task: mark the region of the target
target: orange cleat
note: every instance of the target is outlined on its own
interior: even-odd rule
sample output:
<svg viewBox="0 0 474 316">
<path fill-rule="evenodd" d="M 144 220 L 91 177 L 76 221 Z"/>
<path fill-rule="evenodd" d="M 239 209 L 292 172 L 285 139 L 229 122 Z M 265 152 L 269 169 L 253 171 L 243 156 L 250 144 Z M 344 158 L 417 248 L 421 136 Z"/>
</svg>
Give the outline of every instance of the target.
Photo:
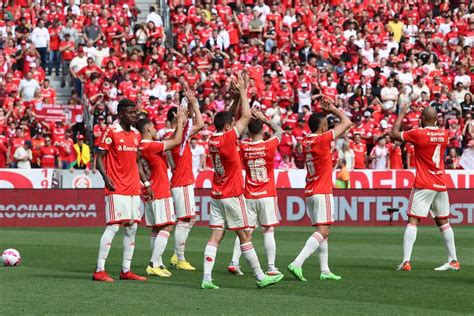
<svg viewBox="0 0 474 316">
<path fill-rule="evenodd" d="M 141 281 L 145 281 L 148 279 L 145 277 L 143 277 L 133 273 L 130 271 L 129 271 L 125 273 L 124 272 L 120 272 L 120 279 L 123 280 L 130 280 Z"/>
<path fill-rule="evenodd" d="M 92 279 L 95 281 L 110 282 L 114 282 L 114 279 L 111 278 L 106 271 L 102 270 L 104 271 L 94 272 L 93 277 Z"/>
<path fill-rule="evenodd" d="M 411 264 L 409 261 L 406 261 L 404 262 L 398 266 L 397 270 L 400 271 L 406 271 L 411 272 L 412 269 Z"/>
</svg>

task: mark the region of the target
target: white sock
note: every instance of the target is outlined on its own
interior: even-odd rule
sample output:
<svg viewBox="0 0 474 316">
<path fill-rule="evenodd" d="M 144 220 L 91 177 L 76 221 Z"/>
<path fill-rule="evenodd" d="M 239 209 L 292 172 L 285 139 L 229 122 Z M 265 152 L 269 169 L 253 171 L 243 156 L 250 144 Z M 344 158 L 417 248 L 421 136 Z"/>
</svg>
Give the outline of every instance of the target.
<svg viewBox="0 0 474 316">
<path fill-rule="evenodd" d="M 417 225 L 411 224 L 407 224 L 407 225 L 404 236 L 403 243 L 403 253 L 404 259 L 403 257 L 403 262 L 410 261 L 413 248 L 414 244 L 416 240 L 417 232 Z"/>
<path fill-rule="evenodd" d="M 302 267 L 302 266 L 307 259 L 317 250 L 320 244 L 324 239 L 324 237 L 318 232 L 314 232 L 307 240 L 305 245 L 299 254 L 294 260 L 291 264 L 297 267 Z"/>
<path fill-rule="evenodd" d="M 178 260 L 182 261 L 185 260 L 184 252 L 185 250 L 185 245 L 189 232 L 188 226 L 188 222 L 178 220 L 175 230 L 174 239 L 175 237 L 175 252 L 178 258 Z"/>
<path fill-rule="evenodd" d="M 238 266 L 239 266 L 239 263 L 242 252 L 241 249 L 240 240 L 238 236 L 237 236 L 234 242 L 234 245 L 232 258 L 231 265 Z"/>
<path fill-rule="evenodd" d="M 111 246 L 113 240 L 115 235 L 118 231 L 120 226 L 118 225 L 108 225 L 105 230 L 101 238 L 100 242 L 99 251 L 96 270 L 97 272 L 105 270 L 105 262 L 108 256 Z"/>
<path fill-rule="evenodd" d="M 255 276 L 258 281 L 263 280 L 265 276 L 262 270 L 260 265 L 259 260 L 251 242 L 246 242 L 248 243 L 241 244 L 241 248 L 242 254 L 250 266 Z"/>
<path fill-rule="evenodd" d="M 448 253 L 448 262 L 450 262 L 454 260 L 457 261 L 456 251 L 454 237 L 454 233 L 449 223 L 446 224 L 439 227 L 439 229 Z"/>
<path fill-rule="evenodd" d="M 263 236 L 264 246 L 266 253 L 267 257 L 268 265 L 270 268 L 274 268 L 275 266 L 276 248 L 276 244 L 274 236 L 274 229 L 273 227 L 269 227 L 269 228 L 263 231 Z"/>
<path fill-rule="evenodd" d="M 135 247 L 135 238 L 137 230 L 137 223 L 134 223 L 133 225 L 123 227 L 125 228 L 124 233 L 125 232 L 123 240 L 123 255 L 122 268 L 122 272 L 126 272 L 130 271 L 131 262 L 132 260 Z"/>
<path fill-rule="evenodd" d="M 153 231 L 151 232 L 150 241 L 150 246 L 152 250 L 153 251 L 155 243 L 158 233 L 158 232 Z"/>
<path fill-rule="evenodd" d="M 205 248 L 204 255 L 204 266 L 203 281 L 210 282 L 212 281 L 212 271 L 214 266 L 217 250 L 218 244 L 210 241 L 209 240 Z"/>
<path fill-rule="evenodd" d="M 319 254 L 319 258 L 320 266 L 321 273 L 329 274 L 330 272 L 330 270 L 328 264 L 328 241 L 326 237 L 320 244 L 318 250 Z"/>
<path fill-rule="evenodd" d="M 153 268 L 154 267 L 158 267 L 163 266 L 162 256 L 167 245 L 170 234 L 169 232 L 165 231 L 160 231 L 157 235 L 151 257 L 150 262 Z"/>
</svg>

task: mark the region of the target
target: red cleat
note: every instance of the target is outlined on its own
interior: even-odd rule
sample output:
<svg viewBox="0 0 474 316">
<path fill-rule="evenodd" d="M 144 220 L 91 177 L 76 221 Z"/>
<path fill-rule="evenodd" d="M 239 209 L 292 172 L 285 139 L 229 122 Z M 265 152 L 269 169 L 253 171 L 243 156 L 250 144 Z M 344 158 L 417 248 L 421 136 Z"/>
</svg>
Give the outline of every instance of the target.
<svg viewBox="0 0 474 316">
<path fill-rule="evenodd" d="M 408 261 L 406 261 L 404 262 L 398 266 L 397 270 L 400 271 L 406 271 L 410 272 L 412 270 L 411 263 Z"/>
<path fill-rule="evenodd" d="M 124 272 L 120 272 L 120 279 L 123 280 L 132 280 L 141 281 L 145 281 L 148 279 L 145 277 L 143 277 L 135 274 L 130 271 L 129 271 L 125 273 Z"/>
<path fill-rule="evenodd" d="M 94 272 L 93 277 L 92 279 L 95 281 L 110 282 L 114 282 L 114 279 L 111 278 L 106 271 L 101 271 L 97 272 Z"/>
</svg>

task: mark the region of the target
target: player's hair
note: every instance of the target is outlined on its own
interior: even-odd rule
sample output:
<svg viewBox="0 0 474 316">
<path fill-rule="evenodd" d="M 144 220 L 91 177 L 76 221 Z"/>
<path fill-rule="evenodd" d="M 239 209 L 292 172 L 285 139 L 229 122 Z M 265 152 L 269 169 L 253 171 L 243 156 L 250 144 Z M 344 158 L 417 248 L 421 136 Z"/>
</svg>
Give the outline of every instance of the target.
<svg viewBox="0 0 474 316">
<path fill-rule="evenodd" d="M 136 103 L 129 99 L 124 99 L 120 100 L 117 107 L 117 112 L 119 113 L 123 111 L 127 108 L 132 107 L 136 107 Z"/>
<path fill-rule="evenodd" d="M 223 111 L 216 114 L 214 120 L 214 124 L 216 128 L 217 131 L 219 132 L 223 130 L 225 125 L 227 124 L 231 124 L 233 119 L 233 116 L 231 112 L 227 111 Z"/>
<path fill-rule="evenodd" d="M 314 113 L 310 115 L 308 122 L 309 127 L 312 133 L 316 132 L 320 127 L 323 120 L 326 120 L 326 116 L 322 114 L 318 113 Z"/>
<path fill-rule="evenodd" d="M 250 134 L 255 135 L 259 134 L 263 129 L 263 123 L 259 120 L 251 119 L 248 126 L 248 130 Z"/>
<path fill-rule="evenodd" d="M 146 118 L 142 118 L 135 124 L 135 128 L 141 133 L 143 133 L 145 131 L 145 127 L 152 122 L 150 119 Z"/>
<path fill-rule="evenodd" d="M 176 113 L 177 115 L 177 107 L 173 107 L 169 109 L 167 113 L 167 121 L 169 121 L 171 123 L 175 118 Z"/>
</svg>

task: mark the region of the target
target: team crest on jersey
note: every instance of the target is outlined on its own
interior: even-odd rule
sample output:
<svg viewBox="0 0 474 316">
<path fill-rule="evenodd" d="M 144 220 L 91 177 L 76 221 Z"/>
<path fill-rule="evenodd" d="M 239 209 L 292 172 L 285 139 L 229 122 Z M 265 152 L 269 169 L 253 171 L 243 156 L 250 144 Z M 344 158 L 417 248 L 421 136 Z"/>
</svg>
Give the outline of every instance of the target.
<svg viewBox="0 0 474 316">
<path fill-rule="evenodd" d="M 112 139 L 109 137 L 108 136 L 105 140 L 105 142 L 108 146 L 109 145 L 112 143 Z"/>
</svg>

